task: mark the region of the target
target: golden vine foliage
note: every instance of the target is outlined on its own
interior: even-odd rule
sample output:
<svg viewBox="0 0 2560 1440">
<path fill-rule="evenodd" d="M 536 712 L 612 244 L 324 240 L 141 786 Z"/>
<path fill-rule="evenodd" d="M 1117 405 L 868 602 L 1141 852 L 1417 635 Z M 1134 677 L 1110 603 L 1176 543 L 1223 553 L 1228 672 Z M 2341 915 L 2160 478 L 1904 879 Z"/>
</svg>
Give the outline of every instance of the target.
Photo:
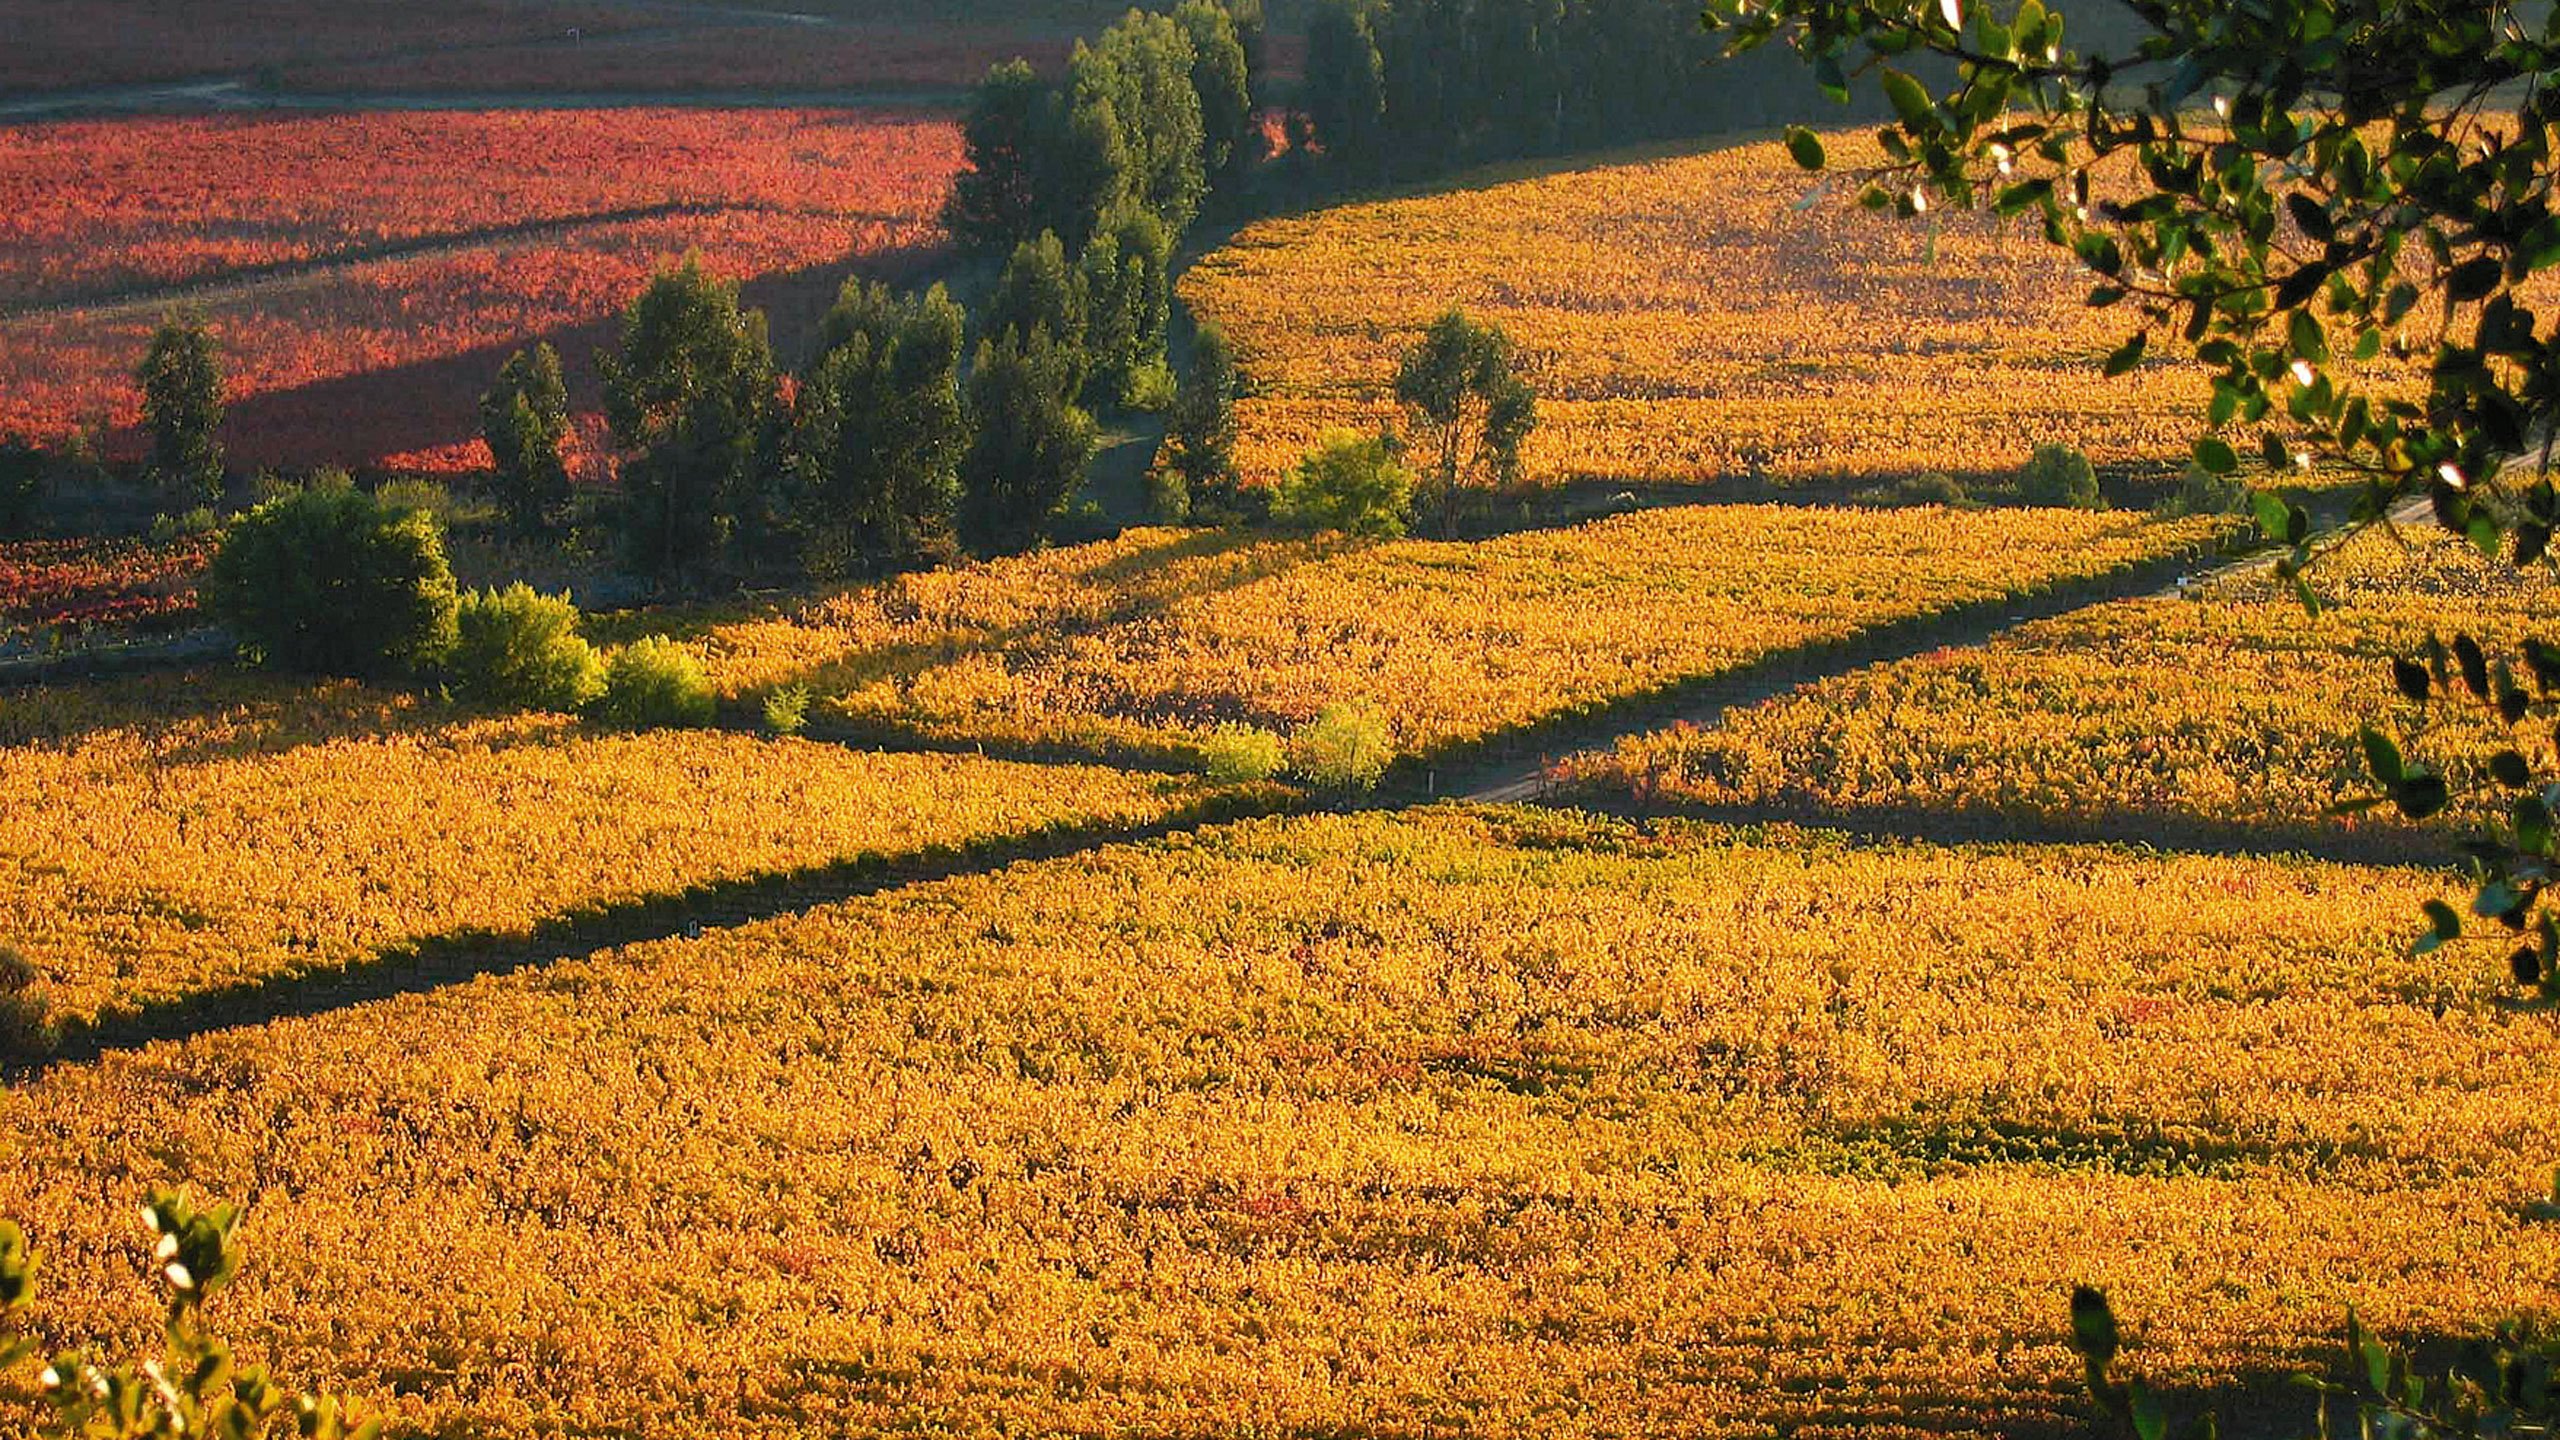
<svg viewBox="0 0 2560 1440">
<path fill-rule="evenodd" d="M 1186 756 L 1224 720 L 1288 727 L 1339 701 L 1369 699 L 1387 712 L 1400 750 L 1424 754 L 1888 623 L 2095 576 L 2206 544 L 2220 524 L 2067 511 L 1850 510 L 1721 505 L 1661 510 L 1474 543 L 1262 539 L 1212 532 L 1138 531 L 1109 542 L 861 587 L 800 610 L 711 623 L 701 640 L 718 684 L 733 693 L 808 682 L 833 720 L 945 738 L 1042 743 Z"/>
<path fill-rule="evenodd" d="M 307 688 L 253 677 L 207 674 L 42 692 L 0 703 L 0 941 L 21 950 L 45 978 L 44 995 L 60 1018 L 95 1017 L 217 986 L 339 968 L 392 944 L 476 929 L 515 935 L 564 912 L 678 895 L 702 885 L 1026 832 L 1064 822 L 1139 823 L 1165 814 L 1198 788 L 1092 767 L 1024 767 L 961 756 L 867 754 L 831 745 L 707 731 L 601 732 L 556 715 L 482 718 L 346 684 Z"/>
<path fill-rule="evenodd" d="M 2331 807 L 2374 791 L 2355 739 L 2363 724 L 2410 736 L 2416 716 L 2392 688 L 2388 659 L 2413 653 L 2431 631 L 2515 642 L 2550 613 L 2552 580 L 2493 560 L 2434 530 L 2407 539 L 2371 531 L 2326 558 L 2312 576 L 2326 603 L 2316 617 L 2261 571 L 2198 587 L 2191 595 L 2124 600 L 2026 626 L 1989 644 L 1859 670 L 1724 717 L 1715 728 L 1671 730 L 1623 743 L 1614 754 L 1575 762 L 1564 772 L 1579 784 L 1654 799 L 1817 816 L 1888 811 L 1940 827 L 2027 822 L 2126 828 L 2137 834 L 2250 831 L 2265 841 L 2351 835 L 2382 849 L 2432 858 L 2443 853 L 2444 826 L 2409 824 L 2387 809 L 2335 818 Z M 2417 751 L 2461 775 L 2505 743 L 2476 711 L 2448 705 Z"/>
<path fill-rule="evenodd" d="M 2089 279 L 2022 224 L 1973 215 L 1914 225 L 1856 210 L 1843 190 L 1801 205 L 1813 183 L 1774 142 L 1549 173 L 1255 223 L 1188 272 L 1182 291 L 1195 312 L 1226 327 L 1255 390 L 1238 408 L 1247 477 L 1273 479 L 1330 426 L 1374 427 L 1390 415 L 1392 374 L 1399 355 L 1450 304 L 1502 325 L 1518 344 L 1543 417 L 1526 455 L 1531 478 L 1702 482 L 1759 471 L 1780 482 L 2014 471 L 2039 441 L 2074 444 L 2102 464 L 2179 460 L 2202 424 L 2207 388 L 2193 368 L 2158 364 L 2106 381 L 2098 363 L 2123 340 L 2124 318 L 2083 306 Z M 1835 167 L 1851 168 L 1881 157 L 1869 135 L 1825 136 Z"/>
<path fill-rule="evenodd" d="M 2441 1334 L 2560 1299 L 2560 1232 L 2526 1214 L 2560 1138 L 2560 1032 L 2402 944 L 2409 914 L 2438 882 L 2414 871 L 2089 849 L 1858 847 L 1819 835 L 1447 810 L 1250 823 L 866 898 L 797 917 L 61 1069 L 0 1098 L 0 1201 L 48 1255 L 45 1337 L 128 1313 L 127 1195 L 175 1170 L 206 1192 L 258 1197 L 225 1321 L 262 1359 L 436 1432 L 484 1435 L 1469 1433 L 1488 1436 L 2082 1434 L 2062 1297 L 2074 1280 L 2103 1284 L 2138 1325 L 2136 1364 L 2199 1385 L 2290 1368 L 2325 1345 L 2346 1303 L 2390 1334 Z"/>
</svg>

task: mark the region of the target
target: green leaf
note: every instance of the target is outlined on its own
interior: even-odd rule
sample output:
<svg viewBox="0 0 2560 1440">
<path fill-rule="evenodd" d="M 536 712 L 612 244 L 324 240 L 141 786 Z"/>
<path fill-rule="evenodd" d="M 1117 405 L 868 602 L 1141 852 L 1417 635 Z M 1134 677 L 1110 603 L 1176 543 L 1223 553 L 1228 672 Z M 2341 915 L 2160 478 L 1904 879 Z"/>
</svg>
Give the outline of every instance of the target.
<svg viewBox="0 0 2560 1440">
<path fill-rule="evenodd" d="M 2430 923 L 2429 928 L 2415 945 L 2415 952 L 2421 954 L 2429 953 L 2443 944 L 2459 939 L 2462 933 L 2462 919 L 2449 904 L 2439 899 L 2430 899 L 2421 906 Z"/>
<path fill-rule="evenodd" d="M 1821 171 L 1827 163 L 1826 153 L 1820 140 L 1811 130 L 1800 126 L 1790 126 L 1786 131 L 1785 142 L 1791 157 L 1799 167 L 1808 171 Z"/>
<path fill-rule="evenodd" d="M 1904 125 L 1916 132 L 1925 132 L 1936 127 L 1934 103 L 1927 89 L 1916 79 L 1907 73 L 1888 68 L 1882 72 L 1881 83 L 1886 96 Z"/>
<path fill-rule="evenodd" d="M 2090 1286 L 2076 1286 L 2071 1296 L 2070 1307 L 2074 1348 L 2091 1364 L 2102 1368 L 2112 1362 L 2120 1347 L 2120 1331 L 2110 1305 L 2102 1292 Z"/>
<path fill-rule="evenodd" d="M 2512 789 L 2528 787 L 2532 782 L 2532 772 L 2529 764 L 2519 752 L 2509 749 L 2493 755 L 2488 763 L 2491 774 L 2499 783 Z"/>
<path fill-rule="evenodd" d="M 2193 455 L 2198 464 L 2211 473 L 2218 475 L 2229 475 L 2238 469 L 2238 458 L 2231 446 L 2217 437 L 2206 436 L 2198 439 L 2193 446 Z"/>
<path fill-rule="evenodd" d="M 2329 357 L 2329 350 L 2324 330 L 2318 319 L 2307 308 L 2294 312 L 2289 324 L 2289 337 L 2292 349 L 2296 355 L 2315 364 L 2325 363 Z"/>
<path fill-rule="evenodd" d="M 2147 347 L 2147 331 L 2138 331 L 2108 356 L 2102 368 L 2103 375 L 2110 378 L 2127 373 L 2139 364 Z"/>
<path fill-rule="evenodd" d="M 2372 726 L 2364 726 L 2359 733 L 2359 741 L 2364 753 L 2368 771 L 2378 784 L 2388 787 L 2400 785 L 2405 777 L 2405 762 L 2401 751 L 2393 740 Z"/>
<path fill-rule="evenodd" d="M 2252 506 L 2255 518 L 2261 531 L 2269 540 L 2281 542 L 2286 539 L 2289 528 L 2289 514 L 2287 505 L 2281 497 L 2269 491 L 2259 491 L 2252 496 Z"/>
<path fill-rule="evenodd" d="M 2397 787 L 2394 796 L 2395 802 L 2403 815 L 2412 820 L 2428 819 L 2441 811 L 2450 798 L 2447 786 L 2441 778 L 2431 774 L 2419 774 L 2410 777 Z"/>
</svg>

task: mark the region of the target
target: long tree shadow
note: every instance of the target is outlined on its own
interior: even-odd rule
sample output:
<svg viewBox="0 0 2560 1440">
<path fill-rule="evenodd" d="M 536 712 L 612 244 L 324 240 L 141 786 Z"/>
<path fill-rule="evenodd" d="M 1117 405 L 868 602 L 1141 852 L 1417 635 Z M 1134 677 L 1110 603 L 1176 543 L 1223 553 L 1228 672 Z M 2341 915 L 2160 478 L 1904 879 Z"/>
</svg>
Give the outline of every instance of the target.
<svg viewBox="0 0 2560 1440">
<path fill-rule="evenodd" d="M 1549 763 L 1564 754 L 1597 750 L 1677 722 L 1711 725 L 1725 710 L 1762 703 L 1804 685 L 1854 669 L 1911 658 L 1940 649 L 1976 646 L 2011 628 L 2082 608 L 2159 590 L 2214 559 L 2218 548 L 2207 543 L 2091 576 L 2063 580 L 2034 593 L 1988 596 L 1873 625 L 1844 636 L 1774 651 L 1737 667 L 1682 677 L 1580 706 L 1562 708 L 1537 719 L 1398 760 L 1379 791 L 1381 803 L 1402 804 L 1428 798 L 1535 799 Z"/>
<path fill-rule="evenodd" d="M 1289 811 L 1297 802 L 1292 792 L 1268 787 L 1212 794 L 1145 823 L 1062 821 L 1028 831 L 897 853 L 865 852 L 832 862 L 733 880 L 708 882 L 678 892 L 565 911 L 521 932 L 471 929 L 395 944 L 341 967 L 300 974 L 259 977 L 161 1002 L 73 1028 L 43 1055 L 0 1060 L 0 1083 L 23 1084 L 58 1066 L 81 1064 L 155 1043 L 183 1041 L 209 1033 L 325 1014 L 372 1002 L 583 958 L 619 947 L 683 937 L 793 915 L 868 895 L 1153 840 L 1209 824 Z"/>
</svg>

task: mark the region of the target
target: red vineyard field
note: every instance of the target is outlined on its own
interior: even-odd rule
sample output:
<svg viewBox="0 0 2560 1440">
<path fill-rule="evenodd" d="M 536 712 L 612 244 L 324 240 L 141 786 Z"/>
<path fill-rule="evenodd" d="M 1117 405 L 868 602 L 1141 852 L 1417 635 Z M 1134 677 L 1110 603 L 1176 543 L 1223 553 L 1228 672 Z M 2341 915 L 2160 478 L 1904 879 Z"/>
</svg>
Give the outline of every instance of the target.
<svg viewBox="0 0 2560 1440">
<path fill-rule="evenodd" d="M 581 376 L 615 315 L 655 269 L 692 250 L 775 312 L 777 339 L 787 346 L 852 265 L 892 271 L 932 252 L 941 240 L 935 209 L 960 156 L 956 127 L 934 115 L 826 111 L 470 112 L 282 119 L 149 119 L 0 131 L 0 154 L 15 145 L 36 179 L 2 159 L 10 217 L 0 226 L 0 427 L 51 437 L 98 425 L 113 452 L 132 453 L 138 406 L 128 372 L 164 309 L 182 301 L 203 310 L 222 344 L 233 411 L 224 436 L 240 465 L 346 464 L 441 469 L 475 458 L 476 397 L 509 349 L 549 338 Z"/>
<path fill-rule="evenodd" d="M 135 540 L 96 539 L 0 543 L 0 639 L 16 628 L 121 626 L 151 629 L 177 625 L 195 614 L 195 583 L 210 555 L 211 542 L 198 536 L 164 543 Z"/>
</svg>

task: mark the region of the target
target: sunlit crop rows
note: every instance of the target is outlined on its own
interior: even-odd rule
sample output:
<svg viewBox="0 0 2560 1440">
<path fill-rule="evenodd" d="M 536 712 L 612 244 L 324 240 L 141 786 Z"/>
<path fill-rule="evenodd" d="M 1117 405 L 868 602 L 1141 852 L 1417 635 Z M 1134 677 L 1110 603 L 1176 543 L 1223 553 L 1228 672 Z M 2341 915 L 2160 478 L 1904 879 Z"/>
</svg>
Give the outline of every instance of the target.
<svg viewBox="0 0 2560 1440">
<path fill-rule="evenodd" d="M 725 207 L 480 240 L 415 256 L 358 261 L 201 297 L 226 361 L 233 407 L 224 435 L 240 465 L 377 464 L 434 470 L 478 463 L 476 398 L 508 351 L 542 337 L 558 341 L 577 379 L 594 349 L 610 339 L 606 324 L 659 267 L 696 250 L 715 271 L 750 281 L 750 300 L 789 304 L 786 326 L 822 310 L 844 261 L 891 267 L 940 243 L 934 207 L 957 156 L 956 132 L 946 121 L 812 112 L 597 112 L 620 120 L 577 129 L 580 112 L 565 112 L 573 159 L 622 170 L 590 182 L 575 168 L 553 172 L 529 160 L 496 178 L 545 216 L 651 196 L 690 206 L 727 185 Z M 82 425 L 104 426 L 112 454 L 134 451 L 138 400 L 129 374 L 162 310 L 152 302 L 35 313 L 0 323 L 0 428 L 56 437 Z M 349 245 L 368 228 L 395 234 L 437 221 L 432 210 L 402 210 L 398 179 L 415 171 L 366 171 L 375 191 L 347 182 L 290 245 Z M 434 183 L 467 191 L 489 151 L 542 149 L 551 116 L 510 129 L 500 117 L 387 117 L 432 120 L 483 119 L 483 127 L 427 137 L 421 158 L 450 166 Z M 303 134 L 296 156 L 315 175 L 349 162 L 330 148 L 378 139 L 358 129 L 338 141 Z M 214 197 L 253 213 L 261 202 L 247 181 Z M 715 137 L 733 117 L 749 140 L 724 149 Z M 186 265 L 205 261 L 192 247 L 215 226 L 183 232 Z M 667 174 L 653 181 L 653 145 L 668 145 Z"/>
<path fill-rule="evenodd" d="M 2261 573 L 2201 587 L 2191 597 L 2131 599 L 2028 626 L 1993 643 L 1860 670 L 1751 709 L 1726 714 L 1713 729 L 1673 731 L 1626 743 L 1614 754 L 1567 769 L 1605 792 L 1789 813 L 1891 812 L 1923 826 L 2005 821 L 2095 825 L 2173 836 L 2203 827 L 2254 832 L 2265 840 L 2343 835 L 2440 855 L 2447 835 L 2384 811 L 2343 819 L 2326 814 L 2337 802 L 2372 793 L 2354 736 L 2367 723 L 2409 737 L 2420 719 L 2390 685 L 2388 657 L 2413 653 L 2430 630 L 2514 645 L 2549 616 L 2551 580 L 2492 561 L 2439 534 L 2413 535 L 2410 549 L 2377 532 L 2329 558 L 2313 577 L 2326 602 L 2317 618 Z M 2488 755 L 2496 731 L 2473 707 L 2438 706 L 2436 725 L 2411 749 L 2465 774 Z"/>
<path fill-rule="evenodd" d="M 2110 1286 L 2149 1374 L 2210 1385 L 2316 1359 L 2350 1303 L 2390 1333 L 2448 1333 L 2560 1299 L 2560 1232 L 2524 1216 L 2560 1140 L 2560 1046 L 2545 1018 L 2496 1006 L 2491 978 L 2404 956 L 2401 923 L 2431 882 L 2409 873 L 2096 851 L 1864 850 L 1776 833 L 1636 831 L 1450 813 L 1260 823 L 862 900 L 809 915 L 59 1071 L 0 1101 L 27 1163 L 0 1168 L 0 1203 L 54 1253 L 36 1323 L 56 1335 L 152 1324 L 130 1236 L 130 1194 L 174 1172 L 210 1193 L 252 1197 L 252 1265 L 225 1304 L 253 1351 L 295 1375 L 352 1384 L 421 1429 L 489 1435 L 881 1432 L 907 1429 L 1059 1434 L 1859 1435 L 2087 1433 L 2062 1330 L 2072 1282 Z"/>
<path fill-rule="evenodd" d="M 1799 207 L 1812 182 L 1775 143 L 1556 173 L 1255 223 L 1189 273 L 1183 292 L 1198 312 L 1227 326 L 1257 392 L 1241 406 L 1247 471 L 1265 479 L 1286 468 L 1324 426 L 1383 420 L 1395 358 L 1436 313 L 1454 303 L 1504 325 L 1521 347 L 1545 420 L 1528 451 L 1532 477 L 1696 481 L 1758 473 L 1781 481 L 1922 473 L 1983 474 L 2014 469 L 2039 441 L 2074 443 L 2100 462 L 2165 461 L 2183 454 L 2201 421 L 2202 379 L 2167 364 L 2102 382 L 2097 361 L 2122 340 L 2129 317 L 2083 308 L 2087 280 L 2023 224 L 1957 216 L 1936 227 L 1868 216 L 1837 191 Z M 1873 140 L 1844 134 L 1829 141 L 1836 166 L 1873 158 Z"/>
<path fill-rule="evenodd" d="M 422 239 L 474 240 L 496 233 L 678 206 L 822 217 L 930 218 L 957 160 L 956 134 L 944 118 L 835 111 L 609 110 L 382 112 L 304 116 L 157 116 L 0 128 L 0 308 L 124 288 L 196 280 L 244 267 L 290 263 Z"/>
<path fill-rule="evenodd" d="M 1141 530 L 1112 542 L 855 589 L 811 607 L 713 625 L 702 640 L 719 682 L 737 693 L 797 681 L 813 685 L 835 718 L 959 739 L 1030 741 L 1176 751 L 1221 720 L 1287 727 L 1335 701 L 1367 699 L 1383 708 L 1400 749 L 1424 753 L 1954 606 L 2092 577 L 2208 542 L 2216 524 L 2064 511 L 1830 510 L 1769 505 L 1669 509 L 1469 544 L 1411 540 L 1377 545 Z"/>
<path fill-rule="evenodd" d="M 378 692 L 202 674 L 13 694 L 0 702 L 0 944 L 19 948 L 48 979 L 48 1000 L 65 1016 L 98 1015 L 227 983 L 337 968 L 396 942 L 478 929 L 511 934 L 567 910 L 679 895 L 697 886 L 825 865 L 872 851 L 892 856 L 1068 822 L 1141 823 L 1181 803 L 1189 791 L 1156 779 L 1085 767 L 1024 768 L 959 757 L 867 754 L 829 745 L 710 732 L 600 733 L 553 716 L 480 719 Z"/>
</svg>

